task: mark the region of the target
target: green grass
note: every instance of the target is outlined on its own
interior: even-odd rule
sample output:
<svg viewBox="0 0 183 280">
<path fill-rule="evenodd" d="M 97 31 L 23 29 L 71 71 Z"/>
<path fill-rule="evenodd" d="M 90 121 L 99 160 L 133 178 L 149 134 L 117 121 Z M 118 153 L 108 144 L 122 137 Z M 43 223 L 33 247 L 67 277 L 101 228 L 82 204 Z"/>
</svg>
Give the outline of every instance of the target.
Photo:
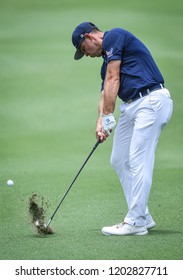
<svg viewBox="0 0 183 280">
<path fill-rule="evenodd" d="M 183 258 L 182 189 L 183 176 L 182 127 L 183 82 L 182 78 L 183 64 L 182 43 L 183 6 L 182 1 L 126 1 L 104 1 L 93 1 L 89 4 L 84 1 L 46 1 L 0 0 L 0 7 L 0 132 L 0 217 L 1 223 L 0 248 L 0 259 L 23 259 L 27 260 L 42 259 L 66 260 L 73 259 L 79 260 L 86 259 L 101 260 L 114 259 L 138 260 L 145 259 L 165 259 L 178 260 Z M 101 227 L 119 222 L 125 216 L 127 209 L 123 194 L 117 178 L 109 163 L 112 141 L 112 137 L 104 144 L 99 146 L 74 185 L 71 191 L 56 215 L 51 225 L 55 230 L 55 234 L 44 238 L 39 237 L 32 226 L 28 212 L 29 198 L 33 192 L 49 201 L 51 205 L 47 210 L 46 217 L 49 218 L 95 143 L 95 126 L 100 87 L 100 72 L 101 59 L 84 59 L 78 63 L 73 60 L 74 51 L 70 39 L 74 27 L 79 23 L 86 20 L 91 20 L 104 30 L 114 27 L 123 27 L 131 31 L 141 38 L 151 50 L 165 78 L 167 87 L 171 90 L 174 102 L 174 111 L 173 118 L 162 134 L 157 148 L 154 177 L 149 206 L 152 214 L 158 226 L 146 236 L 138 237 L 106 237 L 101 234 Z M 6 187 L 7 179 L 13 179 L 15 183 L 14 187 Z M 116 116 L 120 115 L 117 107 Z"/>
</svg>

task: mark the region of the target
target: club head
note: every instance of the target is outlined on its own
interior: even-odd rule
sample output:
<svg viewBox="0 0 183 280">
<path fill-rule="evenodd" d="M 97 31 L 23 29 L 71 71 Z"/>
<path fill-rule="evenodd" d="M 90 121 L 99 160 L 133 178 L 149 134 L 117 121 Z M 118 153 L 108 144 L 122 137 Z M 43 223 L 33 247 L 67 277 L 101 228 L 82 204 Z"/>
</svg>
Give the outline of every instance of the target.
<svg viewBox="0 0 183 280">
<path fill-rule="evenodd" d="M 38 234 L 42 235 L 53 234 L 54 232 L 52 228 L 48 226 L 44 225 L 46 224 L 42 224 L 36 223 L 38 224 L 35 224 Z"/>
</svg>

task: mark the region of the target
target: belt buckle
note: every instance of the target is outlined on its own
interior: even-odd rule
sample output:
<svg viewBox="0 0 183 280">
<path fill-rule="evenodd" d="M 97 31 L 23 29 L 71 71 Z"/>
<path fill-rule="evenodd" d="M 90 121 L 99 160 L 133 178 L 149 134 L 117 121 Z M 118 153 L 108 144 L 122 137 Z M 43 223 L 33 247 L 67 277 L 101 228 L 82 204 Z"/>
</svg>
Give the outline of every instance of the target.
<svg viewBox="0 0 183 280">
<path fill-rule="evenodd" d="M 131 99 L 130 99 L 125 103 L 130 104 L 134 101 Z"/>
</svg>

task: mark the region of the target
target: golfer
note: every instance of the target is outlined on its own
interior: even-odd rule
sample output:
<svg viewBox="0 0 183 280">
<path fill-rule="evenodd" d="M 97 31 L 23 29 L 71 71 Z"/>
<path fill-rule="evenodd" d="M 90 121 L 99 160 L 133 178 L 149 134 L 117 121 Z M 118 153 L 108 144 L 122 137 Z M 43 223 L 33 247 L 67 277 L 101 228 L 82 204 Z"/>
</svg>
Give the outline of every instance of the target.
<svg viewBox="0 0 183 280">
<path fill-rule="evenodd" d="M 168 90 L 165 86 L 164 80 L 151 54 L 145 45 L 131 33 L 121 28 L 115 28 L 103 33 L 95 24 L 88 22 L 84 22 L 76 27 L 72 35 L 72 42 L 76 50 L 74 57 L 75 60 L 80 60 L 83 56 L 96 57 L 103 57 L 103 63 L 101 69 L 102 86 L 101 87 L 101 97 L 98 109 L 98 118 L 96 128 L 96 138 L 104 142 L 116 125 L 111 156 L 111 163 L 117 173 L 120 182 L 122 186 L 128 207 L 128 211 L 121 223 L 111 226 L 102 227 L 103 234 L 108 235 L 146 235 L 150 229 L 156 225 L 148 209 L 148 201 L 152 182 L 154 163 L 155 151 L 158 140 L 163 127 L 167 124 L 171 117 L 173 109 L 173 103 Z M 117 126 L 114 114 L 115 106 L 117 95 L 122 101 L 120 108 L 121 114 Z"/>
</svg>

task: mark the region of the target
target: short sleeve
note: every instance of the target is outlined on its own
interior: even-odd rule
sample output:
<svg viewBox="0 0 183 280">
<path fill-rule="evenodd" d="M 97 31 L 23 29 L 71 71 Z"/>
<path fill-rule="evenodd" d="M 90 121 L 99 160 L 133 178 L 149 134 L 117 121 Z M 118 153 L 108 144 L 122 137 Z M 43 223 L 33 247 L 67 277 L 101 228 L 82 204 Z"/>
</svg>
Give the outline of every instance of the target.
<svg viewBox="0 0 183 280">
<path fill-rule="evenodd" d="M 103 43 L 103 50 L 105 54 L 106 62 L 109 63 L 109 61 L 114 60 L 122 60 L 124 45 L 125 47 L 125 33 L 119 33 L 118 31 L 112 30 L 108 32 L 107 33 L 104 38 Z"/>
</svg>

